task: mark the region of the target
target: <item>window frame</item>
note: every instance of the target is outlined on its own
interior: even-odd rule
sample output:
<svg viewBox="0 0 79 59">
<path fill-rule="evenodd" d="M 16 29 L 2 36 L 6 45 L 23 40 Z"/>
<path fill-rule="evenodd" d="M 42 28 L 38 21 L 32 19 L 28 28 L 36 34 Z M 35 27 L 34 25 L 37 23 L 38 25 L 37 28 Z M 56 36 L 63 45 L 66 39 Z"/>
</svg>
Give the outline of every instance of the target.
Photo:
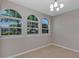
<svg viewBox="0 0 79 59">
<path fill-rule="evenodd" d="M 48 18 L 42 18 L 41 21 L 41 33 L 44 34 L 49 34 L 49 21 Z M 46 24 L 47 26 L 47 28 L 44 28 L 42 27 L 43 23 L 42 25 L 42 20 L 47 20 L 48 22 L 48 24 Z M 47 32 L 43 32 L 43 28 L 45 30 L 47 30 Z"/>
<path fill-rule="evenodd" d="M 32 15 L 38 19 L 35 21 L 31 19 L 28 19 L 29 16 L 31 16 L 30 14 L 27 18 L 27 35 L 32 35 L 39 34 L 39 22 L 38 18 L 34 15 Z M 37 23 L 37 25 L 34 25 L 34 28 L 30 26 L 33 26 L 32 22 L 33 23 Z M 38 31 L 36 33 L 32 32 L 34 33 L 30 32 L 31 30 L 34 31 L 32 30 Z M 28 22 L 32 24 L 28 27 Z M 29 32 L 29 33 L 28 34 L 28 32 Z"/>
<path fill-rule="evenodd" d="M 2 9 L 0 12 L 2 15 L 2 16 L 6 16 L 16 18 L 22 19 L 22 18 L 21 14 L 17 11 L 13 9 L 9 9 L 5 8 L 6 9 Z M 8 10 L 13 10 L 9 12 L 9 13 L 13 11 L 17 13 L 15 14 L 17 14 L 21 17 L 20 18 L 16 16 L 9 15 L 5 15 L 6 13 L 5 12 L 9 11 Z M 7 11 L 6 11 L 6 10 L 7 10 Z"/>
<path fill-rule="evenodd" d="M 16 21 L 17 20 L 21 22 L 21 27 L 1 27 L 0 30 L 0 36 L 13 36 L 11 35 L 1 35 L 1 28 L 7 28 L 5 29 L 9 28 L 8 29 L 14 28 L 12 29 L 21 29 L 21 34 L 18 35 L 21 35 L 22 33 L 22 24 L 21 19 L 17 18 L 12 17 L 14 18 L 11 17 L 1 16 L 0 19 L 11 19 Z M 14 34 L 12 35 L 16 35 L 18 34 Z"/>
<path fill-rule="evenodd" d="M 6 26 L 6 30 L 7 28 L 10 29 L 16 29 L 16 33 L 17 32 L 19 28 L 21 30 L 21 34 L 17 34 L 7 35 L 1 35 L 1 29 L 0 27 L 0 37 L 6 36 L 4 37 L 10 36 L 14 36 L 18 35 L 18 36 L 22 34 L 22 17 L 16 10 L 12 9 L 10 10 L 13 10 L 18 13 L 21 17 L 21 18 L 9 16 L 0 15 L 0 19 L 3 19 L 1 18 L 6 19 L 11 19 L 16 21 L 16 20 L 21 22 L 21 27 L 7 27 Z M 5 10 L 1 10 L 4 11 L 9 9 L 3 9 Z M 5 27 L 2 27 L 3 28 L 5 28 Z"/>
</svg>

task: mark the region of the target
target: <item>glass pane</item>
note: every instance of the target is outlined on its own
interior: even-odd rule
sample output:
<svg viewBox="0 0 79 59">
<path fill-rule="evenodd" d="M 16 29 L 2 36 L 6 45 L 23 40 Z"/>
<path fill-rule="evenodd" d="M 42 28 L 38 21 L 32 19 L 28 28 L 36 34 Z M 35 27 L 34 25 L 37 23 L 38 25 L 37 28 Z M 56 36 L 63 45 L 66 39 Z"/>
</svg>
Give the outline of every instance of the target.
<svg viewBox="0 0 79 59">
<path fill-rule="evenodd" d="M 32 22 L 27 22 L 27 28 L 28 26 L 27 33 L 28 34 L 37 34 L 38 32 L 38 23 Z"/>
<path fill-rule="evenodd" d="M 21 29 L 17 29 L 22 27 L 20 26 L 22 25 L 20 20 L 9 19 L 7 18 L 3 18 L 1 19 L 0 20 L 0 25 L 1 31 L 1 35 L 12 35 L 21 34 Z"/>
<path fill-rule="evenodd" d="M 15 35 L 16 33 L 16 28 L 10 28 L 10 32 L 9 35 Z"/>
<path fill-rule="evenodd" d="M 19 20 L 15 20 L 6 18 L 2 18 L 1 20 L 0 18 L 0 27 L 21 27 L 21 21 Z"/>
<path fill-rule="evenodd" d="M 38 30 L 36 29 L 27 29 L 27 34 L 38 34 Z"/>
<path fill-rule="evenodd" d="M 45 18 L 41 20 L 42 25 L 43 24 L 47 24 L 48 26 L 48 19 Z"/>
<path fill-rule="evenodd" d="M 19 18 L 22 18 L 20 14 L 16 11 L 11 9 L 6 9 L 0 13 L 2 14 L 0 15 L 7 16 Z"/>
<path fill-rule="evenodd" d="M 35 15 L 30 15 L 30 17 L 29 15 L 27 19 L 30 20 L 34 21 L 38 21 L 37 17 L 33 16 Z"/>
<path fill-rule="evenodd" d="M 19 35 L 21 34 L 22 30 L 17 28 L 17 30 L 16 34 Z"/>
<path fill-rule="evenodd" d="M 48 33 L 48 30 L 44 29 L 42 29 L 42 33 Z"/>
<path fill-rule="evenodd" d="M 41 20 L 42 26 L 42 33 L 48 33 L 48 19 L 45 18 Z"/>
<path fill-rule="evenodd" d="M 20 35 L 21 33 L 21 29 L 15 28 L 1 28 L 1 35 Z"/>
<path fill-rule="evenodd" d="M 46 24 L 42 24 L 42 28 L 48 28 L 48 25 Z"/>
<path fill-rule="evenodd" d="M 32 22 L 32 28 L 38 28 L 38 23 L 36 23 Z"/>
<path fill-rule="evenodd" d="M 27 23 L 27 28 L 28 26 L 27 30 L 27 34 L 37 34 L 38 32 L 38 23 L 34 22 L 31 21 L 38 21 L 37 17 L 33 16 L 35 15 L 30 15 L 27 19 L 29 20 L 33 20 L 28 22 Z"/>
<path fill-rule="evenodd" d="M 1 28 L 1 35 L 9 35 L 10 31 L 9 33 L 10 29 L 6 28 Z"/>
</svg>

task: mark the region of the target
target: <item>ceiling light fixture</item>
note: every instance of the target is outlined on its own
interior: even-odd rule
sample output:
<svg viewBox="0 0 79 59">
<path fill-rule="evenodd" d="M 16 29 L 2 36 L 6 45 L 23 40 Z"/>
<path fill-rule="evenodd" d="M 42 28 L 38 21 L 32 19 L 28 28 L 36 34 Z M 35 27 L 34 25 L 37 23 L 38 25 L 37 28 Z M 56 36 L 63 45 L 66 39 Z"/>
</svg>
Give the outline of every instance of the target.
<svg viewBox="0 0 79 59">
<path fill-rule="evenodd" d="M 50 11 L 55 11 L 53 10 L 59 11 L 61 10 L 59 9 L 64 7 L 64 4 L 63 3 L 59 3 L 57 2 L 59 1 L 55 0 L 54 4 L 53 1 L 51 2 L 50 7 Z"/>
</svg>

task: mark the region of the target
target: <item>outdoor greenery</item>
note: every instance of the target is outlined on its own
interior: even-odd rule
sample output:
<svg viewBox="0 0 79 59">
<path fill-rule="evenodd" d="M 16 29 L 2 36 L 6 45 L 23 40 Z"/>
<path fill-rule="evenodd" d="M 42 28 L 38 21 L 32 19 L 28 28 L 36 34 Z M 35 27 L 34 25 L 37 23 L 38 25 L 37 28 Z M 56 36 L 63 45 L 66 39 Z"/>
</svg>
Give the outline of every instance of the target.
<svg viewBox="0 0 79 59">
<path fill-rule="evenodd" d="M 20 14 L 16 11 L 12 9 L 5 9 L 2 14 L 3 16 L 7 16 L 19 18 L 22 18 Z"/>
<path fill-rule="evenodd" d="M 30 20 L 34 21 L 38 21 L 38 18 L 36 16 L 32 15 L 30 15 L 30 17 L 29 15 L 27 19 Z"/>
<path fill-rule="evenodd" d="M 29 20 L 27 23 L 27 34 L 37 34 L 38 32 L 38 20 L 36 16 L 35 15 L 31 15 L 27 17 L 27 20 Z"/>
<path fill-rule="evenodd" d="M 0 15 L 5 16 L 7 17 L 6 18 L 4 17 L 0 18 L 0 23 L 1 35 L 20 35 L 21 33 L 21 29 L 22 31 L 21 27 L 22 23 L 21 25 L 21 20 L 19 20 L 19 18 L 21 19 L 22 18 L 20 14 L 16 11 L 11 9 L 5 9 L 3 13 L 2 11 L 2 15 L 1 13 Z M 12 17 L 14 18 L 8 18 L 7 16 Z M 17 19 L 17 18 L 18 18 L 18 19 Z"/>
</svg>

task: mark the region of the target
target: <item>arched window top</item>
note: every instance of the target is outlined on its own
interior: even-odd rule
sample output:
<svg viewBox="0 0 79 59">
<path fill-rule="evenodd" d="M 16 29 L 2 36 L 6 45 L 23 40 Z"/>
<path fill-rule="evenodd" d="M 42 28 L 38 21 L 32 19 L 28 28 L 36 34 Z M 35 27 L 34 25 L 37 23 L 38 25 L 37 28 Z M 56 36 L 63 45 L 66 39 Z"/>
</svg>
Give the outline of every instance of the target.
<svg viewBox="0 0 79 59">
<path fill-rule="evenodd" d="M 12 9 L 6 9 L 2 11 L 1 14 L 3 16 L 7 16 L 19 18 L 22 18 L 20 14 L 16 11 Z"/>
<path fill-rule="evenodd" d="M 31 15 L 27 17 L 28 20 L 37 21 L 38 21 L 38 19 L 35 15 Z"/>
<path fill-rule="evenodd" d="M 48 22 L 49 23 L 47 18 L 43 18 L 41 21 L 42 24 L 47 24 L 48 26 Z"/>
</svg>

